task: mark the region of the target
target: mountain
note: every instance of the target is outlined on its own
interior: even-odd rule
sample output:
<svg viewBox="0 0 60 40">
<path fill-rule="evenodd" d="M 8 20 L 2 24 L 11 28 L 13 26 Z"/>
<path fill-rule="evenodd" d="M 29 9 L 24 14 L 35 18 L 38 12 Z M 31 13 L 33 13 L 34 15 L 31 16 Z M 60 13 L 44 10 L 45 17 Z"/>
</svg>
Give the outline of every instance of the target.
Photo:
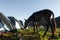
<svg viewBox="0 0 60 40">
<path fill-rule="evenodd" d="M 60 28 L 60 16 L 55 18 L 57 25 L 58 28 Z"/>
</svg>

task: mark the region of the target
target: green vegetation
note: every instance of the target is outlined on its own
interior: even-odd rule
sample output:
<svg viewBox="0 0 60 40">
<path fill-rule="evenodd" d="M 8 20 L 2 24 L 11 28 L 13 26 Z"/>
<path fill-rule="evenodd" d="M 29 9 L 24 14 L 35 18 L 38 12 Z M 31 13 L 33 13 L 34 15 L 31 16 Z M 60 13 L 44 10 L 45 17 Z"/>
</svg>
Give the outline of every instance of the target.
<svg viewBox="0 0 60 40">
<path fill-rule="evenodd" d="M 45 30 L 44 28 L 38 28 L 38 33 L 36 29 L 36 31 L 35 35 L 34 32 L 33 28 L 30 27 L 29 29 L 20 29 L 16 32 L 18 33 L 12 33 L 8 32 L 3 34 L 3 35 L 0 39 L 1 40 L 9 40 L 7 39 L 16 40 L 22 38 L 24 40 L 48 40 L 50 38 L 51 34 L 50 28 L 49 30 L 44 38 L 41 36 L 44 34 Z M 56 28 L 56 31 L 54 40 L 60 40 L 60 28 Z"/>
</svg>

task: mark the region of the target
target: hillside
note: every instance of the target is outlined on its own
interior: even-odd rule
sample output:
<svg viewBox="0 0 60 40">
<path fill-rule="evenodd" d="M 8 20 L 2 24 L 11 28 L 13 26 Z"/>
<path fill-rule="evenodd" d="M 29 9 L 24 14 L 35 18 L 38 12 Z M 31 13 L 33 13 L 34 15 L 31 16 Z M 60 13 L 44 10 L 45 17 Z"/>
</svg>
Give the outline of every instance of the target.
<svg viewBox="0 0 60 40">
<path fill-rule="evenodd" d="M 55 18 L 56 19 L 57 27 L 59 27 L 60 29 L 60 16 Z"/>
</svg>

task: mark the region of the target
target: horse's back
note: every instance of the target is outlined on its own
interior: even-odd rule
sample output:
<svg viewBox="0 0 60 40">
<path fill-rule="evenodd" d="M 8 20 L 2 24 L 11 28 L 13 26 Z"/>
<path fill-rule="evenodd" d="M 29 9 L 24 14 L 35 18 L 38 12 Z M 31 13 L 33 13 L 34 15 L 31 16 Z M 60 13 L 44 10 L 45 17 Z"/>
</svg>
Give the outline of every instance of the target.
<svg viewBox="0 0 60 40">
<path fill-rule="evenodd" d="M 40 11 L 34 12 L 32 16 L 35 16 L 33 17 L 37 20 L 41 20 L 41 18 L 50 18 L 53 12 L 51 10 L 45 9 Z"/>
<path fill-rule="evenodd" d="M 41 15 L 39 16 L 44 15 L 42 16 L 47 15 L 51 15 L 53 12 L 52 11 L 48 9 L 43 9 L 45 10 L 41 10 L 33 13 L 34 16 L 34 14 L 37 15 Z"/>
</svg>

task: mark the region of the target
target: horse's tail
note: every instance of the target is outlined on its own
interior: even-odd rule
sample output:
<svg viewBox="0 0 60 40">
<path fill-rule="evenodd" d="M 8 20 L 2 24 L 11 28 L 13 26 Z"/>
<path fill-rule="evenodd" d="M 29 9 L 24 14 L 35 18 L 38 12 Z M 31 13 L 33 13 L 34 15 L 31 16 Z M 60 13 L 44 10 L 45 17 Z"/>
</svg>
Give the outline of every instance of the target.
<svg viewBox="0 0 60 40">
<path fill-rule="evenodd" d="M 55 33 L 56 29 L 56 25 L 57 27 L 56 21 L 54 17 L 54 13 L 52 13 L 52 18 L 53 30 Z"/>
</svg>

